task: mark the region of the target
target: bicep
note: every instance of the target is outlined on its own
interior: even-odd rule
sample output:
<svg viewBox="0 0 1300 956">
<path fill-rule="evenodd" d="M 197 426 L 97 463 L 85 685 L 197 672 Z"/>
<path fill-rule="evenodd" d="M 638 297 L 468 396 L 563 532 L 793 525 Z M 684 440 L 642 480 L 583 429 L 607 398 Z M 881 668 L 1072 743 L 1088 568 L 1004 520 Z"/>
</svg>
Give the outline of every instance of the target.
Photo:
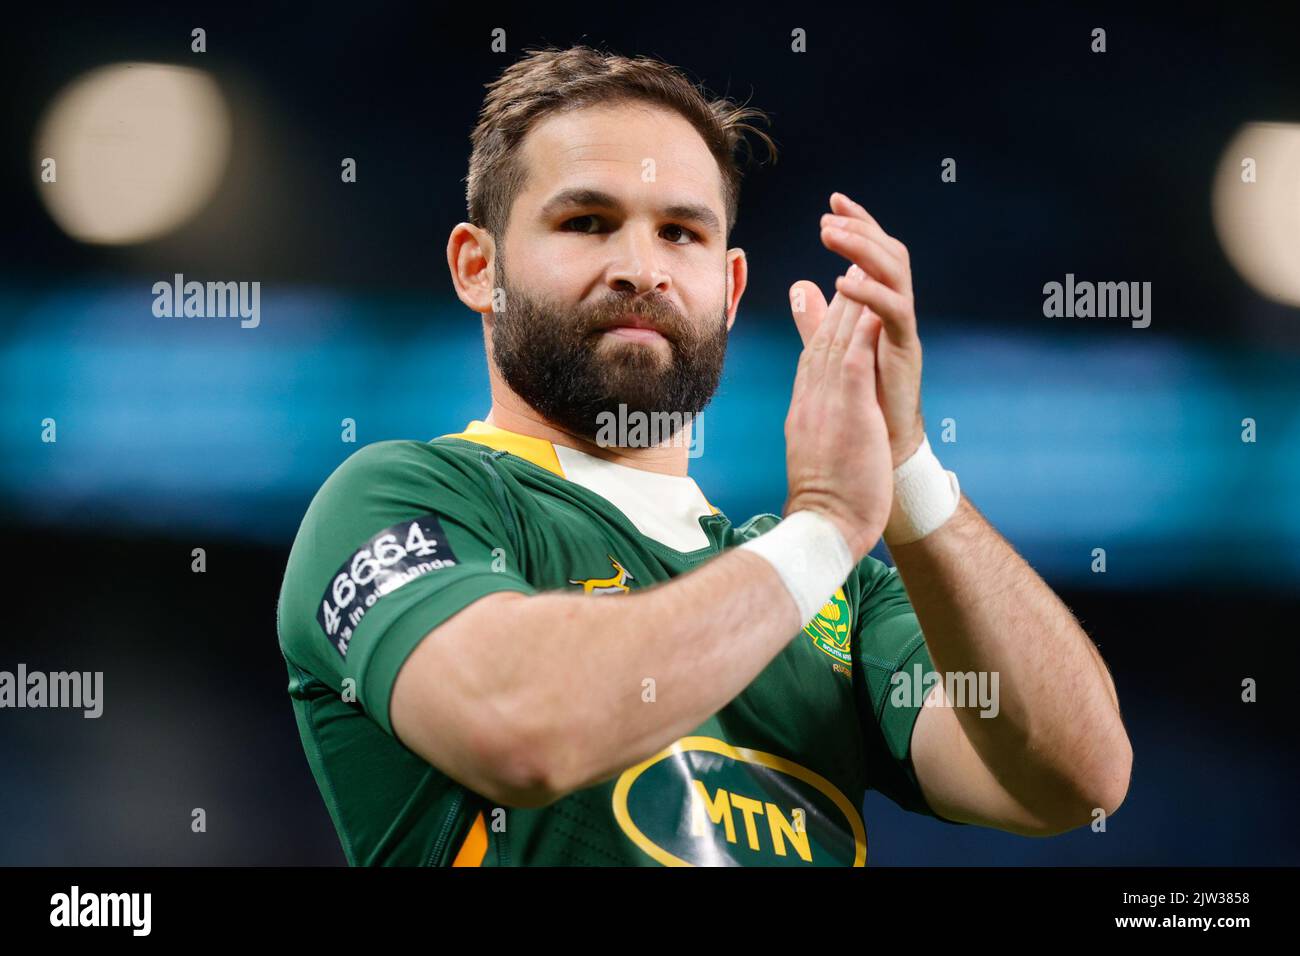
<svg viewBox="0 0 1300 956">
<path fill-rule="evenodd" d="M 528 750 L 511 737 L 518 723 L 503 704 L 494 676 L 507 665 L 504 641 L 508 637 L 509 605 L 527 598 L 518 591 L 501 591 L 477 599 L 432 629 L 407 656 L 393 684 L 389 707 L 393 733 L 409 749 L 452 778 L 476 792 L 509 805 L 524 806 L 534 802 L 535 774 L 524 764 Z"/>
<path fill-rule="evenodd" d="M 994 828 L 1027 836 L 1036 836 L 1059 832 L 1031 813 L 1007 791 L 987 767 L 971 743 L 951 706 L 931 706 L 943 692 L 942 685 L 935 685 L 916 719 L 911 738 L 912 763 L 923 797 L 934 812 L 944 819 Z"/>
<path fill-rule="evenodd" d="M 935 669 L 901 577 L 870 560 L 864 566 L 876 576 L 864 599 L 857 640 L 859 663 L 867 681 L 863 684 L 862 713 L 873 713 L 876 727 L 865 727 L 868 733 L 879 733 L 898 770 L 873 784 L 907 809 L 927 809 L 942 820 L 985 826 L 1028 835 L 1040 835 L 1060 830 L 1049 828 L 1011 795 L 986 766 L 970 742 L 951 706 L 933 706 L 944 691 L 941 680 L 930 689 L 924 706 L 905 693 L 897 702 L 892 692 L 896 679 L 906 687 L 914 684 L 910 677 L 916 668 L 927 674 Z M 877 776 L 891 771 L 887 761 Z M 919 797 L 925 808 L 915 806 Z"/>
</svg>

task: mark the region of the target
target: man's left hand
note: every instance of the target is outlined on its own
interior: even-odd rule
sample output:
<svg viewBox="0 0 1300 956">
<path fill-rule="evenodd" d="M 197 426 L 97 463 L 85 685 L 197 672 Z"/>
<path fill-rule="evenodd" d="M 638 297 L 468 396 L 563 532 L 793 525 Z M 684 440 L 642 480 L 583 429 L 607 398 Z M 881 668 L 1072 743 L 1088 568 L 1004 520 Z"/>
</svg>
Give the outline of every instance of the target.
<svg viewBox="0 0 1300 956">
<path fill-rule="evenodd" d="M 902 242 L 887 234 L 867 210 L 840 192 L 831 195 L 831 213 L 821 217 L 821 240 L 827 248 L 845 257 L 853 264 L 846 274 L 835 279 L 836 294 L 829 306 L 819 288 L 809 280 L 800 280 L 791 291 L 803 286 L 805 309 L 794 316 L 805 345 L 828 313 L 834 318 L 842 308 L 862 310 L 859 320 L 879 324 L 876 340 L 877 393 L 889 433 L 893 466 L 897 467 L 922 445 L 924 425 L 920 410 L 920 390 L 922 358 L 914 307 L 909 252 Z"/>
</svg>

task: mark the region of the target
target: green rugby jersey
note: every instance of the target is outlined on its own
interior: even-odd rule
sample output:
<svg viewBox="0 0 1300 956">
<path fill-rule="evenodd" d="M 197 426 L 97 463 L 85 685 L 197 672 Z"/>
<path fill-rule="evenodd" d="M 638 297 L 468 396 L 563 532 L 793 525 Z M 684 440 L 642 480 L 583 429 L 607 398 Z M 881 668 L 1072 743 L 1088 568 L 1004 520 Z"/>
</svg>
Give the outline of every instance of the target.
<svg viewBox="0 0 1300 956">
<path fill-rule="evenodd" d="M 498 808 L 427 763 L 394 737 L 389 714 L 390 693 L 402 663 L 431 629 L 488 592 L 563 590 L 604 600 L 668 580 L 775 526 L 779 516 L 760 514 L 737 526 L 708 502 L 692 478 L 651 473 L 476 421 L 462 433 L 428 441 L 392 440 L 367 445 L 347 458 L 322 485 L 306 512 L 291 550 L 277 608 L 278 632 L 302 745 L 349 862 L 355 865 L 707 865 L 818 866 L 865 865 L 868 843 L 861 811 L 866 789 L 875 788 L 906 809 L 934 815 L 923 799 L 910 762 L 910 736 L 921 703 L 892 692 L 891 677 L 900 672 L 914 679 L 933 670 L 926 643 L 897 573 L 867 555 L 826 605 L 740 695 L 668 748 L 613 778 L 540 808 Z M 729 622 L 715 622 L 725 640 Z"/>
</svg>

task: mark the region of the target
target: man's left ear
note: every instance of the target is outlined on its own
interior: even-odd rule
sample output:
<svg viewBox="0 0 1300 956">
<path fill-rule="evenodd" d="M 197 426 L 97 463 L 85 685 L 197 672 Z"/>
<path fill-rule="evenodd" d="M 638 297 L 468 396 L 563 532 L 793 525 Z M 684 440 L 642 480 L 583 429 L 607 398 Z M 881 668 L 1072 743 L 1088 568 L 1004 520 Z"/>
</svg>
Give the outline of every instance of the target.
<svg viewBox="0 0 1300 956">
<path fill-rule="evenodd" d="M 747 280 L 747 261 L 743 250 L 736 250 L 737 255 L 728 258 L 728 267 L 726 271 L 726 297 L 727 327 L 729 332 L 734 324 L 738 309 L 739 299 L 743 294 Z"/>
</svg>

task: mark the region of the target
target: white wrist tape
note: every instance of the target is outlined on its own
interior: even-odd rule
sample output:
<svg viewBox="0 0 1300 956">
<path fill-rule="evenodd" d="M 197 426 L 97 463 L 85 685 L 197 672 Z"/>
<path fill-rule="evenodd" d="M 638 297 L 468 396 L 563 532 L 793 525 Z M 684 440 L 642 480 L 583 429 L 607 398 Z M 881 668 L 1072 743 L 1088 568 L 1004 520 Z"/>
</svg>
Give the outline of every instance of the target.
<svg viewBox="0 0 1300 956">
<path fill-rule="evenodd" d="M 764 558 L 775 568 L 798 607 L 802 625 L 812 620 L 854 569 L 856 562 L 839 528 L 827 517 L 812 511 L 805 510 L 795 512 L 784 518 L 777 527 L 739 546 Z"/>
<path fill-rule="evenodd" d="M 883 536 L 888 545 L 907 544 L 922 538 L 945 523 L 957 509 L 960 495 L 958 479 L 954 472 L 944 470 L 931 448 L 928 437 L 924 437 L 921 447 L 893 471 L 894 492 L 892 509 Z"/>
</svg>

